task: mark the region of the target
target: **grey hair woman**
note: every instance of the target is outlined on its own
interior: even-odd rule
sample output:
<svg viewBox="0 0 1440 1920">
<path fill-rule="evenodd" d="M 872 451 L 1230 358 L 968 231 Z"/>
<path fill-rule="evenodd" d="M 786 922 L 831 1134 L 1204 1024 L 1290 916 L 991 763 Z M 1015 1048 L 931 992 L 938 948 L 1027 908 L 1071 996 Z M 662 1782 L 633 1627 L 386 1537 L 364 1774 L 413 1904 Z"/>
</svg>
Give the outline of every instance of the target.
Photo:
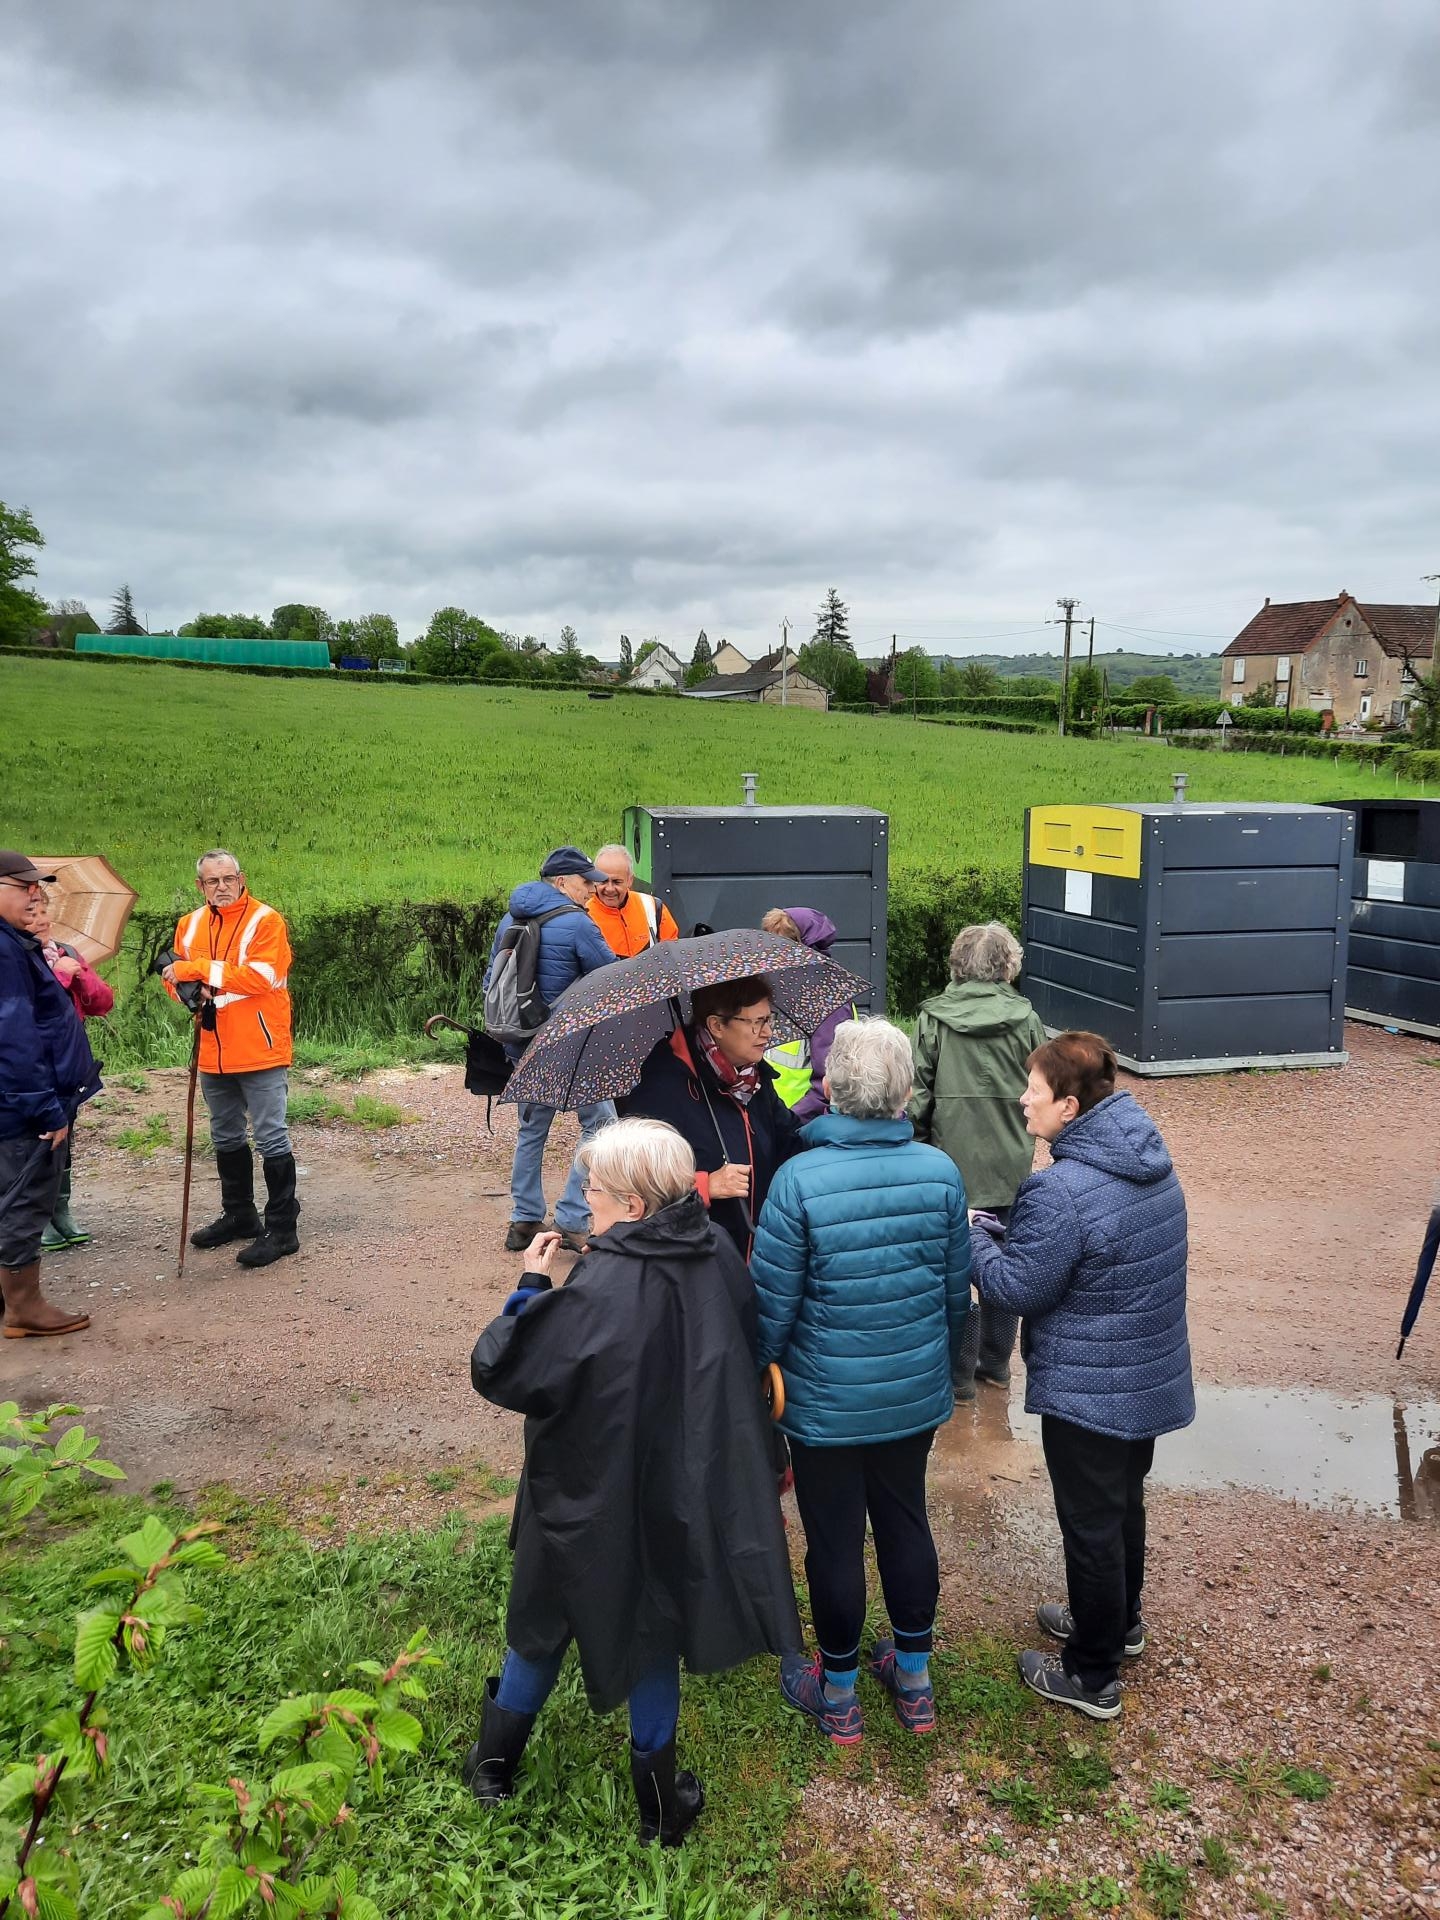
<svg viewBox="0 0 1440 1920">
<path fill-rule="evenodd" d="M 590 1246 L 561 1289 L 552 1288 L 549 1271 L 561 1236 L 537 1234 L 519 1287 L 474 1347 L 471 1383 L 487 1400 L 526 1415 L 524 1469 L 511 1541 L 515 1555 L 502 1671 L 485 1686 L 479 1735 L 466 1756 L 462 1777 L 482 1803 L 508 1799 L 529 1734 L 574 1640 L 590 1703 L 602 1714 L 629 1700 L 632 1776 L 643 1842 L 679 1843 L 705 1805 L 700 1783 L 675 1765 L 681 1657 L 693 1672 L 719 1672 L 764 1651 L 783 1654 L 800 1646 L 799 1626 L 771 1459 L 771 1434 L 756 1379 L 753 1294 L 743 1261 L 728 1236 L 713 1226 L 695 1190 L 695 1154 L 676 1129 L 651 1118 L 625 1118 L 597 1131 L 577 1154 L 592 1219 Z"/>
<path fill-rule="evenodd" d="M 796 1496 L 807 1541 L 806 1571 L 819 1650 L 812 1665 L 796 1659 L 781 1665 L 782 1695 L 839 1745 L 854 1745 L 864 1731 L 856 1688 L 866 1607 L 864 1552 L 867 1512 L 893 1634 L 870 1648 L 869 1670 L 891 1696 L 901 1725 L 917 1735 L 935 1730 L 935 1706 L 928 1668 L 940 1574 L 925 1504 L 926 1467 L 935 1429 L 952 1414 L 951 1357 L 962 1336 L 970 1296 L 967 1198 L 956 1168 L 941 1151 L 915 1142 L 904 1112 L 912 1080 L 911 1046 L 904 1032 L 882 1019 L 842 1022 L 830 1050 L 825 1085 L 833 1110 L 804 1129 L 808 1148 L 779 1168 L 759 1222 L 752 1265 L 760 1323 L 759 1359 L 779 1366 L 787 1390 L 780 1424 L 790 1442 Z"/>
<path fill-rule="evenodd" d="M 995 921 L 965 926 L 954 940 L 949 957 L 951 984 L 920 1008 L 915 1045 L 915 1088 L 909 1110 L 917 1138 L 928 1140 L 950 1155 L 962 1173 L 970 1205 L 988 1211 L 1004 1222 L 1019 1186 L 1032 1170 L 1034 1148 L 1018 1103 L 1027 1083 L 1027 1058 L 1045 1039 L 1044 1027 L 1028 1001 L 1013 985 L 1023 963 L 1023 949 L 1009 927 Z M 1018 1317 L 986 1302 L 969 1316 L 965 1339 L 956 1357 L 954 1387 L 958 1399 L 973 1400 L 977 1379 L 1007 1387 Z"/>
</svg>

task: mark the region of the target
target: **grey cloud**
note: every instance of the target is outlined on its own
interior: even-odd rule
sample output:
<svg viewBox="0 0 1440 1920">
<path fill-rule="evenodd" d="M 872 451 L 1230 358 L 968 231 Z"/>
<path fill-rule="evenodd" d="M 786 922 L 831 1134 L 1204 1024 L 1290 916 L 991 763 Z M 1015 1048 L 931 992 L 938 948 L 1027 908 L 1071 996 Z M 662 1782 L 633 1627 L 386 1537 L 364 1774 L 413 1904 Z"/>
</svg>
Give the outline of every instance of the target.
<svg viewBox="0 0 1440 1920">
<path fill-rule="evenodd" d="M 573 624 L 602 649 L 622 630 L 771 636 L 782 611 L 803 624 L 832 580 L 854 602 L 857 633 L 1031 616 L 1063 588 L 1111 608 L 1209 609 L 1167 624 L 1224 628 L 1267 593 L 1357 591 L 1406 599 L 1435 562 L 1436 278 L 1431 237 L 1440 208 L 1440 137 L 1428 108 L 1440 45 L 1432 7 L 1401 0 L 1360 16 L 1341 0 L 1201 10 L 1102 0 L 1081 7 L 967 8 L 921 0 L 863 13 L 819 0 L 616 0 L 452 0 L 250 0 L 235 9 L 22 0 L 0 59 L 0 181 L 10 234 L 0 306 L 0 363 L 8 373 L 5 497 L 28 500 L 47 535 L 42 588 L 101 601 L 126 576 L 156 617 L 315 598 L 344 613 L 389 606 L 408 633 L 450 600 L 521 631 Z"/>
</svg>

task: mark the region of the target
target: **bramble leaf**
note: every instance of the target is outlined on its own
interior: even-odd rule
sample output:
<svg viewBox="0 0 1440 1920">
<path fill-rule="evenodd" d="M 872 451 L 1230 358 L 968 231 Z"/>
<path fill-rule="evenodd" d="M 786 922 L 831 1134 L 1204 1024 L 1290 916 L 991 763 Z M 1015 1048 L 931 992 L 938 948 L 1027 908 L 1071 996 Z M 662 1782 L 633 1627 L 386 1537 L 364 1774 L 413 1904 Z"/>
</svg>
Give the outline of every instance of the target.
<svg viewBox="0 0 1440 1920">
<path fill-rule="evenodd" d="M 263 1751 L 278 1739 L 306 1724 L 315 1714 L 318 1696 L 308 1694 L 283 1701 L 273 1708 L 262 1723 L 257 1736 L 259 1750 Z"/>
<path fill-rule="evenodd" d="M 391 1709 L 377 1714 L 373 1722 L 374 1732 L 383 1747 L 394 1751 L 415 1752 L 419 1749 L 423 1732 L 421 1724 L 414 1715 L 399 1709 Z"/>
<path fill-rule="evenodd" d="M 74 1661 L 76 1685 L 87 1692 L 102 1687 L 113 1675 L 118 1665 L 119 1655 L 114 1639 L 120 1627 L 120 1616 L 103 1608 L 98 1608 L 78 1617 Z"/>
<path fill-rule="evenodd" d="M 118 1544 L 125 1555 L 141 1571 L 147 1570 L 166 1557 L 176 1537 L 153 1513 L 146 1517 L 139 1529 L 123 1537 Z"/>
</svg>

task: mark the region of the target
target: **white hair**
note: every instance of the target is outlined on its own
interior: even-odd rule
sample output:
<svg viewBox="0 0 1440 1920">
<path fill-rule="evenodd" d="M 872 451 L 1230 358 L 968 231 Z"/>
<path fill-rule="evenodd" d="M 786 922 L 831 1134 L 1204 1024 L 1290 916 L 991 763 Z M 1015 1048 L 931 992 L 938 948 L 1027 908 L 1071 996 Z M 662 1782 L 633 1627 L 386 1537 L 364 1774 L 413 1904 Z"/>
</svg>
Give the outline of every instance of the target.
<svg viewBox="0 0 1440 1920">
<path fill-rule="evenodd" d="M 836 1031 L 825 1072 L 832 1101 L 842 1114 L 861 1119 L 898 1116 L 906 1106 L 913 1084 L 913 1058 L 910 1041 L 903 1031 L 883 1018 L 860 1017 L 843 1022 Z"/>
<path fill-rule="evenodd" d="M 958 983 L 968 981 L 1009 984 L 1019 975 L 1023 959 L 1023 949 L 1009 928 L 996 920 L 963 928 L 952 945 L 949 962 L 952 980 Z"/>
<path fill-rule="evenodd" d="M 625 860 L 627 867 L 633 876 L 634 870 L 633 860 L 627 848 L 619 843 L 608 843 L 598 848 L 594 856 L 594 864 L 598 865 L 601 858 L 606 855 L 618 854 Z"/>
<path fill-rule="evenodd" d="M 206 863 L 222 860 L 230 862 L 238 873 L 242 871 L 241 864 L 235 856 L 227 850 L 222 848 L 216 848 L 203 853 L 198 859 L 196 865 L 197 879 Z"/>
<path fill-rule="evenodd" d="M 618 1202 L 633 1196 L 640 1197 L 647 1216 L 683 1197 L 694 1186 L 695 1160 L 691 1147 L 671 1125 L 654 1119 L 631 1117 L 610 1122 L 581 1144 L 575 1159 L 589 1182 Z"/>
</svg>

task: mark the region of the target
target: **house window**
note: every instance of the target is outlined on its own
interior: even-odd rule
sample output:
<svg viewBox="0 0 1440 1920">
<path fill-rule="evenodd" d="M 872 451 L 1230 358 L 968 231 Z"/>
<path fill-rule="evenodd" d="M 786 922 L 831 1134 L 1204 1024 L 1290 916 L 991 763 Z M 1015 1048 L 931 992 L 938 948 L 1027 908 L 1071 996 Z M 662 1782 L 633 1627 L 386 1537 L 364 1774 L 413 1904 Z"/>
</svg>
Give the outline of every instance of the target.
<svg viewBox="0 0 1440 1920">
<path fill-rule="evenodd" d="M 1364 659 L 1359 659 L 1355 661 L 1354 672 L 1356 678 L 1363 678 L 1368 677 L 1368 661 Z"/>
<path fill-rule="evenodd" d="M 1289 681 L 1291 673 L 1291 662 L 1288 656 L 1277 657 L 1276 668 L 1276 683 L 1282 685 Z"/>
<path fill-rule="evenodd" d="M 1237 685 L 1242 684 L 1245 678 L 1245 662 L 1243 657 L 1234 659 L 1232 673 L 1232 682 Z"/>
</svg>

